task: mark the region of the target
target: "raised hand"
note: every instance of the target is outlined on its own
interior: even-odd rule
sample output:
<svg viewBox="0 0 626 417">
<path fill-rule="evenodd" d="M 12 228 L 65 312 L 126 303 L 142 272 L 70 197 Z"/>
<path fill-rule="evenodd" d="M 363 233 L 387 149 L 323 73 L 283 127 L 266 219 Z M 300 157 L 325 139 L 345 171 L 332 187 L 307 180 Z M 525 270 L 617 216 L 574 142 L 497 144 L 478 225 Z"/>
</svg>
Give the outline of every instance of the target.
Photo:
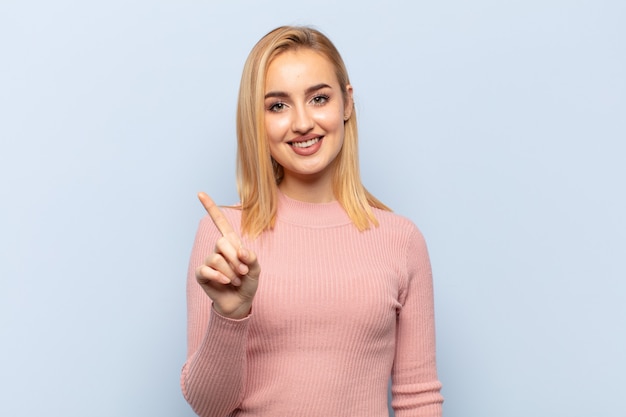
<svg viewBox="0 0 626 417">
<path fill-rule="evenodd" d="M 222 235 L 218 240 L 212 253 L 206 258 L 205 263 L 196 269 L 196 279 L 213 302 L 213 306 L 218 313 L 226 317 L 237 319 L 246 317 L 250 312 L 254 295 L 258 286 L 258 280 L 260 273 L 260 267 L 256 255 L 250 250 L 243 247 L 242 241 L 218 207 L 206 193 L 200 192 L 198 197 L 215 225 Z"/>
</svg>

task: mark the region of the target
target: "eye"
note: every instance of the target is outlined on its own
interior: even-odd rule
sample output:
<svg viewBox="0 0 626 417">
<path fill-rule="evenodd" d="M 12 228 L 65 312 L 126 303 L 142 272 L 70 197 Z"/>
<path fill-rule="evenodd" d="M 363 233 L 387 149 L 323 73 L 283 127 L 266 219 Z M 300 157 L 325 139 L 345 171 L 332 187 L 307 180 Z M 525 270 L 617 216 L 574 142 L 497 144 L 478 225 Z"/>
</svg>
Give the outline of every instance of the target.
<svg viewBox="0 0 626 417">
<path fill-rule="evenodd" d="M 286 104 L 282 102 L 277 102 L 270 105 L 269 104 L 268 110 L 271 112 L 280 112 L 284 110 L 286 108 Z"/>
<path fill-rule="evenodd" d="M 319 95 L 317 95 L 311 100 L 314 105 L 323 105 L 327 103 L 329 99 L 329 96 L 321 94 Z"/>
</svg>

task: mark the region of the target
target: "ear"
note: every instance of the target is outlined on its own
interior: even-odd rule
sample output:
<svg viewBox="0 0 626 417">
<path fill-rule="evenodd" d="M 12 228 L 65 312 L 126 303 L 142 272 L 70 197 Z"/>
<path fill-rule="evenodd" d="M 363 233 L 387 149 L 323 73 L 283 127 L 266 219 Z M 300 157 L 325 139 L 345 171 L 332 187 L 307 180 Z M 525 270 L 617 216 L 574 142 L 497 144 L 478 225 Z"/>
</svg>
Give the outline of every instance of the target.
<svg viewBox="0 0 626 417">
<path fill-rule="evenodd" d="M 353 95 L 353 89 L 351 85 L 347 83 L 346 88 L 346 96 L 344 106 L 344 122 L 348 120 L 351 116 L 354 108 Z"/>
</svg>

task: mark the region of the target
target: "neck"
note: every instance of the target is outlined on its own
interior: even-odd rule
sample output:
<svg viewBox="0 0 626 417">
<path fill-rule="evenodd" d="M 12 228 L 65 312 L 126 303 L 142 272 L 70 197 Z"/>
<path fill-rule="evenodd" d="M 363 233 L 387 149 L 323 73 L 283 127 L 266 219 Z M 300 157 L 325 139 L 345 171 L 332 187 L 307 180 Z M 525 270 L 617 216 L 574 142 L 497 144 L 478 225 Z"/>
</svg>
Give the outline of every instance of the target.
<svg viewBox="0 0 626 417">
<path fill-rule="evenodd" d="M 303 177 L 303 178 L 292 176 L 285 176 L 279 185 L 279 189 L 288 197 L 299 201 L 313 203 L 326 203 L 337 200 L 333 191 L 332 178 L 327 175 L 323 177 L 315 179 Z"/>
</svg>

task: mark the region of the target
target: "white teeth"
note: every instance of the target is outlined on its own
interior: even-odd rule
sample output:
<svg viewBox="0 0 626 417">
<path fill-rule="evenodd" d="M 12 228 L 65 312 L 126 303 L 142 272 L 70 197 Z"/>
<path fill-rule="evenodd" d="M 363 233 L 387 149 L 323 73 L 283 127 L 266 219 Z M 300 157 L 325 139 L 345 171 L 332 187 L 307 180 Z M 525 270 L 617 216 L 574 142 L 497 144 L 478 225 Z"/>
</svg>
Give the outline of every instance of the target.
<svg viewBox="0 0 626 417">
<path fill-rule="evenodd" d="M 319 138 L 315 138 L 306 141 L 300 142 L 292 142 L 291 145 L 295 147 L 302 148 L 310 147 L 319 141 Z"/>
</svg>

